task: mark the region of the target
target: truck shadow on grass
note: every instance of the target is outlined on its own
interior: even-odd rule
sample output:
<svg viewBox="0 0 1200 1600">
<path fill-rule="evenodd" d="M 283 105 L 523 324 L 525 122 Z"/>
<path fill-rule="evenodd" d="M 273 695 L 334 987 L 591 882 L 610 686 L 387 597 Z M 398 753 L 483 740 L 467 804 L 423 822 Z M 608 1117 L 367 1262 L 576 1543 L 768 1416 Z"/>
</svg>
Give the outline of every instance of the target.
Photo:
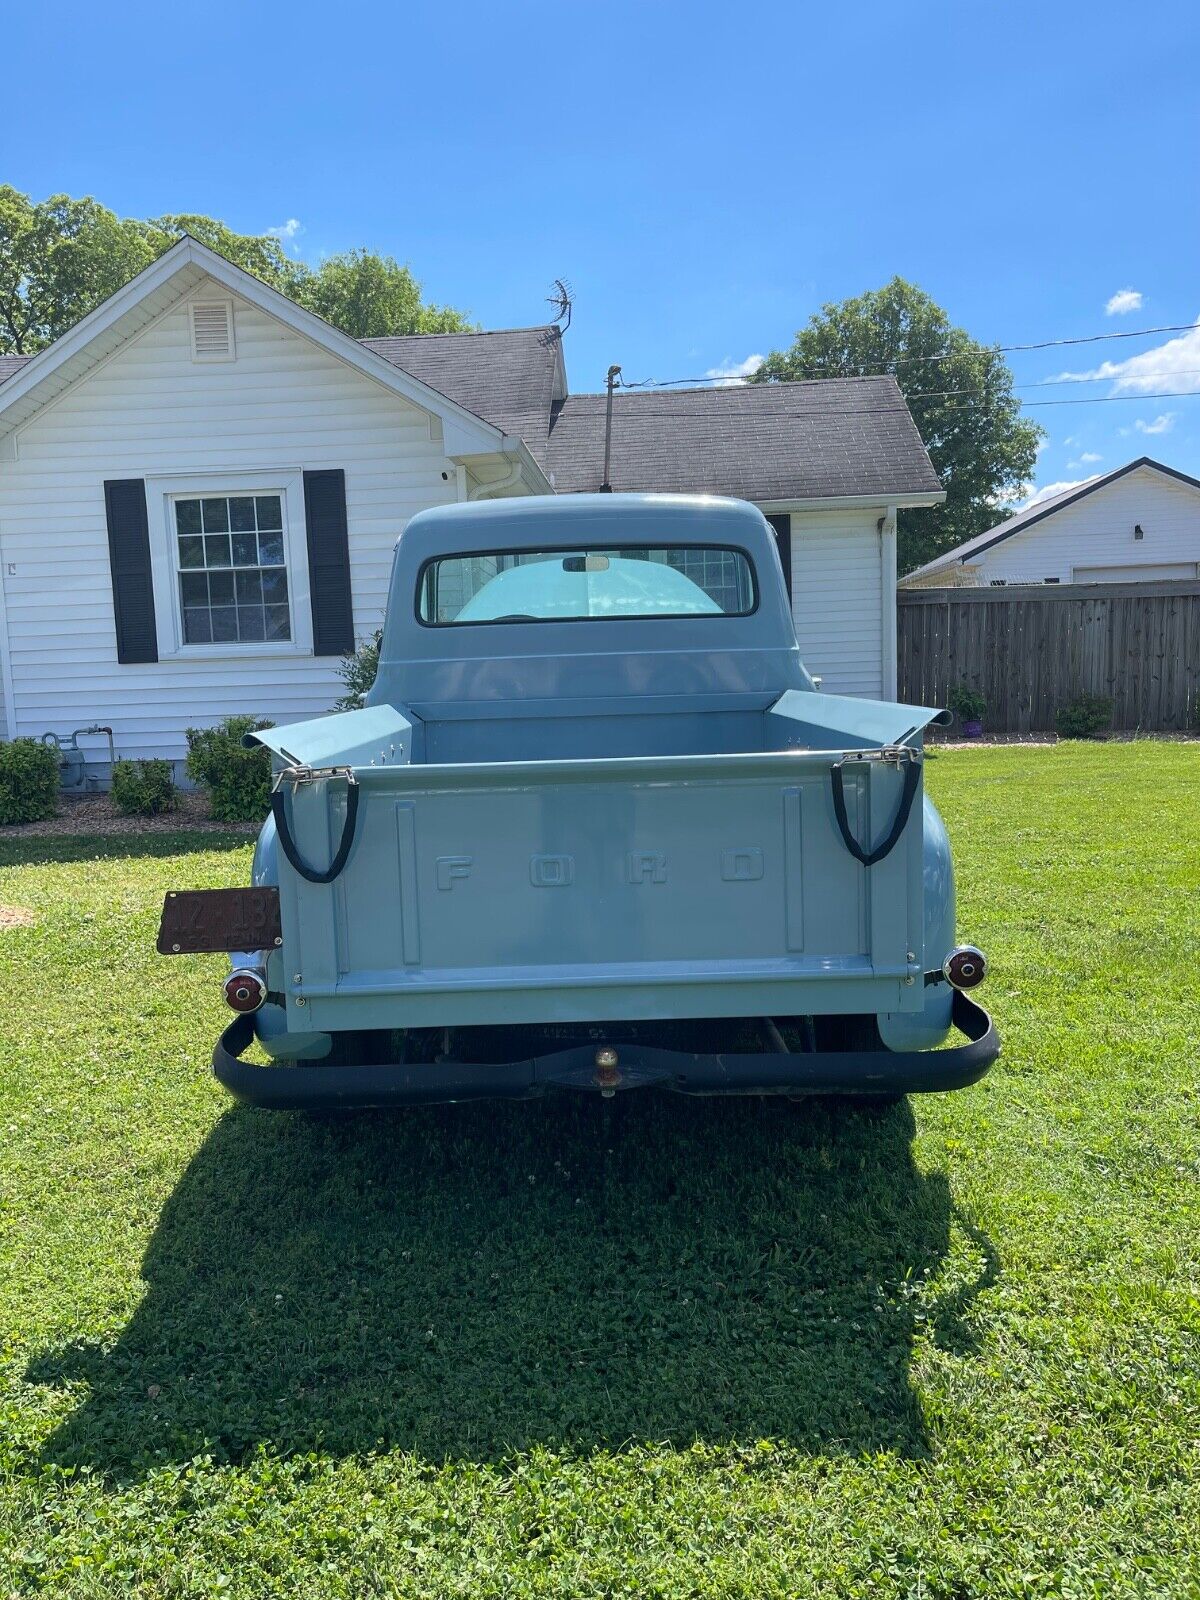
<svg viewBox="0 0 1200 1600">
<path fill-rule="evenodd" d="M 432 1459 L 495 1461 L 535 1444 L 574 1453 L 641 1440 L 750 1444 L 767 1437 L 810 1452 L 927 1454 L 927 1440 L 908 1372 L 918 1318 L 954 1350 L 970 1350 L 970 1302 L 997 1270 L 985 1240 L 983 1277 L 970 1270 L 941 1307 L 929 1286 L 950 1246 L 951 1203 L 944 1175 L 920 1173 L 912 1159 L 913 1116 L 907 1104 L 865 1115 L 836 1105 L 634 1097 L 610 1102 L 562 1097 L 520 1106 L 462 1106 L 323 1121 L 231 1109 L 199 1150 L 166 1205 L 142 1266 L 148 1292 L 114 1347 L 71 1346 L 35 1363 L 27 1378 L 50 1385 L 84 1380 L 86 1398 L 47 1443 L 47 1459 L 124 1477 L 202 1454 L 237 1462 L 260 1445 L 284 1454 L 342 1455 L 398 1446 Z"/>
</svg>

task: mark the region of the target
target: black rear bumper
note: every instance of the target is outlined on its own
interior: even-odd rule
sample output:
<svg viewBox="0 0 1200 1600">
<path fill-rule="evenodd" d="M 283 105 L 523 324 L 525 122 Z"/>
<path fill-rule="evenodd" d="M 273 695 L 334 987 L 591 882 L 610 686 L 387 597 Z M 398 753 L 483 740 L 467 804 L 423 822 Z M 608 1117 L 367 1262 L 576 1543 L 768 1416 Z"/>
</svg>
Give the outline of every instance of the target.
<svg viewBox="0 0 1200 1600">
<path fill-rule="evenodd" d="M 325 1065 L 320 1063 L 260 1066 L 240 1059 L 254 1037 L 252 1016 L 240 1016 L 226 1029 L 213 1050 L 214 1075 L 238 1101 L 267 1108 L 345 1109 L 486 1099 L 526 1099 L 556 1088 L 610 1092 L 651 1086 L 690 1095 L 839 1094 L 874 1096 L 945 1091 L 965 1087 L 981 1078 L 1000 1051 L 1000 1038 L 988 1014 L 963 992 L 954 992 L 952 1021 L 967 1042 L 944 1050 L 896 1053 L 885 1050 L 699 1054 L 632 1044 L 620 1045 L 616 1069 L 602 1074 L 597 1067 L 595 1045 L 584 1045 L 519 1061 L 492 1063 Z"/>
</svg>

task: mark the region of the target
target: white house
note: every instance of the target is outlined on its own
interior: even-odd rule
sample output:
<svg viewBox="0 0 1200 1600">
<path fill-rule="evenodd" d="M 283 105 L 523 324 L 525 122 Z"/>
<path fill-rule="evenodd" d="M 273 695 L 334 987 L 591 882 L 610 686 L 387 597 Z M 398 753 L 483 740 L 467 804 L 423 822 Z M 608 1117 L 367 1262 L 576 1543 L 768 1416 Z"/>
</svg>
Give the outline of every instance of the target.
<svg viewBox="0 0 1200 1600">
<path fill-rule="evenodd" d="M 322 713 L 339 693 L 338 658 L 380 622 L 394 543 L 415 511 L 433 504 L 494 494 L 547 494 L 599 489 L 603 470 L 604 396 L 568 393 L 559 328 L 354 341 L 191 239 L 184 239 L 42 353 L 0 360 L 0 735 L 11 737 L 110 724 L 120 755 L 182 757 L 185 728 L 246 711 L 283 722 Z M 895 528 L 898 509 L 939 502 L 943 495 L 898 388 L 887 378 L 617 395 L 610 476 L 614 489 L 719 492 L 755 500 L 773 520 L 790 575 L 797 626 L 808 664 L 831 691 L 873 695 L 895 693 Z"/>
<path fill-rule="evenodd" d="M 996 585 L 1195 580 L 1200 574 L 1200 481 L 1147 457 L 1143 457 L 1038 503 L 906 575 L 901 581 L 902 588 L 970 587 Z"/>
</svg>

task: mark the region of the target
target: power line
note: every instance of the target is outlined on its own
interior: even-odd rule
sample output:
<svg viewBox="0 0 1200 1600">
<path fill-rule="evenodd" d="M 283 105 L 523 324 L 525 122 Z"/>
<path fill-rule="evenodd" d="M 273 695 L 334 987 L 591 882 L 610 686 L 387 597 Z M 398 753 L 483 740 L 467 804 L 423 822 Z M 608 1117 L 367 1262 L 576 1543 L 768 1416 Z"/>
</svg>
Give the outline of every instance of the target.
<svg viewBox="0 0 1200 1600">
<path fill-rule="evenodd" d="M 911 415 L 906 404 L 888 406 L 823 408 L 804 411 L 796 410 L 777 411 L 770 414 L 770 421 L 776 418 L 787 419 L 819 418 L 828 420 L 851 416 L 886 415 Z M 1104 396 L 1085 396 L 1078 399 L 1063 399 L 1025 402 L 1029 408 L 1040 407 L 1186 398 L 1195 398 L 1200 394 L 1200 390 L 1187 390 Z M 661 410 L 655 412 L 655 419 L 672 418 L 698 420 L 696 410 L 669 411 Z M 965 404 L 945 408 L 947 412 L 968 411 L 971 407 Z M 959 393 L 968 397 L 971 391 L 944 391 L 948 395 Z M 724 424 L 728 419 L 721 417 L 712 419 L 714 423 Z"/>
<path fill-rule="evenodd" d="M 1031 408 L 1038 407 L 1106 403 L 1125 400 L 1136 400 L 1141 401 L 1163 399 L 1190 398 L 1196 396 L 1200 391 L 1194 390 L 1185 390 L 1102 396 L 1084 396 L 1077 400 L 1068 398 L 1049 400 L 1023 402 L 1023 405 Z"/>
<path fill-rule="evenodd" d="M 1140 329 L 1118 330 L 1084 336 L 1074 336 L 1019 344 L 984 346 L 988 351 L 999 353 L 1016 353 L 1171 333 L 1196 331 L 1200 323 L 1165 325 Z M 684 385 L 727 384 L 736 374 L 705 375 L 701 376 L 662 380 L 622 381 L 619 387 L 627 389 L 666 388 Z M 940 362 L 953 359 L 962 352 L 947 352 L 935 354 L 897 357 L 897 361 L 909 364 L 921 362 Z M 872 376 L 895 375 L 887 373 L 843 374 L 839 376 Z M 822 374 L 816 371 L 814 378 L 819 382 Z"/>
<path fill-rule="evenodd" d="M 987 392 L 985 385 L 915 392 L 906 398 L 910 405 L 921 401 L 969 395 L 979 396 Z M 1080 383 L 1100 383 L 1117 381 L 1110 375 L 1085 378 L 1039 380 L 1013 384 L 1011 388 L 1020 390 L 1072 385 Z M 1138 373 L 1139 379 L 1159 379 L 1168 380 L 1186 376 L 1200 376 L 1200 368 Z M 714 387 L 734 389 L 762 387 L 747 384 L 724 382 Z M 1088 396 L 1078 401 L 1068 399 L 1058 403 L 1069 404 L 1086 403 Z M 1101 398 L 1146 398 L 1146 396 L 1128 395 Z M 1028 401 L 1022 403 L 1030 406 L 1047 402 Z M 628 385 L 632 389 L 638 389 L 640 385 Z M 706 388 L 697 392 L 707 393 L 710 389 Z M 891 374 L 874 374 L 880 376 Z"/>
<path fill-rule="evenodd" d="M 1024 389 L 1054 386 L 1064 386 L 1082 383 L 1096 383 L 1117 381 L 1112 374 L 1104 375 L 1064 377 L 1055 379 L 1035 380 L 1014 384 L 1015 389 Z M 1136 375 L 1141 379 L 1162 379 L 1167 380 L 1185 376 L 1193 376 L 1200 375 L 1200 368 L 1140 372 Z"/>
</svg>

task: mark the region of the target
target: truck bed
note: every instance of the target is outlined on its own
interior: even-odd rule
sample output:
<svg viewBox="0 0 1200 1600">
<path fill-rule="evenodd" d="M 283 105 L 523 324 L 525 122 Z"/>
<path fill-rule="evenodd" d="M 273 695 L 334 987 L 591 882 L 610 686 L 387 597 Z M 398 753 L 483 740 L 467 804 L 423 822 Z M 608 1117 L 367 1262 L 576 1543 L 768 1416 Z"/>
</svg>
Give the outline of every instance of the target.
<svg viewBox="0 0 1200 1600">
<path fill-rule="evenodd" d="M 922 808 L 920 792 L 897 848 L 868 871 L 848 853 L 837 828 L 829 771 L 842 752 L 792 748 L 649 757 L 411 764 L 402 744 L 399 763 L 352 762 L 360 796 L 355 845 L 344 872 L 330 885 L 311 884 L 279 860 L 290 1025 L 326 1030 L 918 1010 L 922 995 Z M 297 847 L 311 863 L 328 863 L 341 833 L 348 791 L 341 778 L 320 778 L 291 787 L 290 816 Z M 848 762 L 844 783 L 850 827 L 860 840 L 876 839 L 889 827 L 902 788 L 898 765 L 875 759 Z"/>
</svg>

